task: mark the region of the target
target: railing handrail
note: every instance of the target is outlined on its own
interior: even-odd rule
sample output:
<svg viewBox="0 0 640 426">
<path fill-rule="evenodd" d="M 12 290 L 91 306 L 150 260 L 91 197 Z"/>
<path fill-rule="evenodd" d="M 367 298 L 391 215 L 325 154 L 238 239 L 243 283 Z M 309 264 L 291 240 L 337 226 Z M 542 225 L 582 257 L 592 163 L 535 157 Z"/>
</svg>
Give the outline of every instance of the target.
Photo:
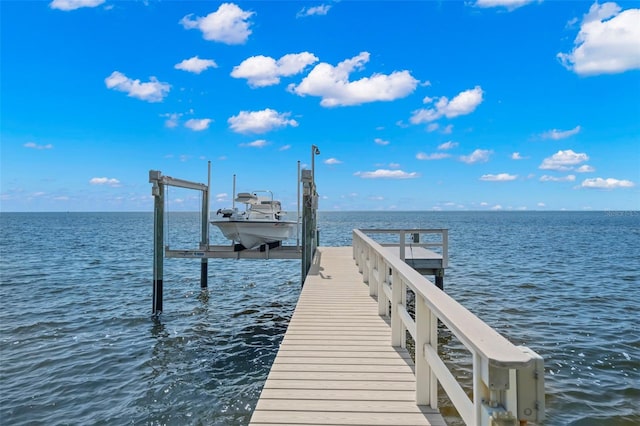
<svg viewBox="0 0 640 426">
<path fill-rule="evenodd" d="M 532 360 L 530 356 L 525 353 L 456 301 L 399 258 L 388 254 L 382 246 L 359 229 L 353 229 L 354 235 L 361 239 L 383 258 L 388 265 L 394 269 L 418 297 L 422 298 L 431 311 L 435 313 L 438 319 L 446 325 L 466 347 L 488 360 L 489 365 L 501 368 L 515 368 L 524 367 L 530 364 Z"/>
<path fill-rule="evenodd" d="M 359 228 L 358 230 L 364 233 L 394 233 L 396 234 L 400 232 L 413 233 L 441 233 L 448 230 L 445 228 L 393 228 L 395 229 L 389 228 L 379 228 L 381 229 L 373 228 Z"/>
<path fill-rule="evenodd" d="M 400 247 L 400 259 L 404 261 L 405 259 L 405 249 L 407 242 L 405 239 L 407 234 L 440 234 L 442 240 L 438 241 L 415 242 L 411 241 L 409 244 L 410 247 L 420 247 L 424 248 L 431 247 L 441 247 L 442 267 L 444 269 L 448 267 L 448 229 L 444 228 L 411 228 L 391 229 L 387 228 L 375 229 L 360 228 L 359 231 L 371 234 L 398 234 L 400 241 L 397 243 L 390 243 L 386 242 L 378 244 L 384 247 Z"/>
</svg>

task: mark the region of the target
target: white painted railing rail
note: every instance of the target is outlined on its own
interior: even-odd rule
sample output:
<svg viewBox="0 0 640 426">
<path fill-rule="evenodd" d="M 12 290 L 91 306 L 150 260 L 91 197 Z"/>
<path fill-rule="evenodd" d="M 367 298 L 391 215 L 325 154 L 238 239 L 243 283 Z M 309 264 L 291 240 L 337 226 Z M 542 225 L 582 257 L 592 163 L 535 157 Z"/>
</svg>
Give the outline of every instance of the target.
<svg viewBox="0 0 640 426">
<path fill-rule="evenodd" d="M 438 248 L 442 257 L 442 268 L 448 268 L 448 229 L 432 229 L 416 228 L 414 229 L 360 229 L 360 231 L 366 234 L 386 234 L 397 235 L 399 238 L 397 243 L 379 243 L 384 247 L 395 246 L 399 247 L 400 260 L 405 260 L 407 245 L 411 248 L 415 247 L 432 248 Z M 426 235 L 440 236 L 439 240 L 435 241 L 420 241 L 420 235 Z"/>
<path fill-rule="evenodd" d="M 514 345 L 408 265 L 399 257 L 392 254 L 361 230 L 353 230 L 353 256 L 363 275 L 363 280 L 368 283 L 370 294 L 377 297 L 379 314 L 391 317 L 391 345 L 405 347 L 407 330 L 415 342 L 416 404 L 437 408 L 437 386 L 439 382 L 463 420 L 467 425 L 518 424 L 515 422 L 540 422 L 544 417 L 544 368 L 542 358 L 528 348 Z M 437 353 L 438 321 L 445 325 L 471 353 L 473 362 L 472 394 L 470 398 Z M 415 294 L 415 321 L 407 310 L 407 288 Z M 409 231 L 397 230 L 404 233 Z"/>
</svg>

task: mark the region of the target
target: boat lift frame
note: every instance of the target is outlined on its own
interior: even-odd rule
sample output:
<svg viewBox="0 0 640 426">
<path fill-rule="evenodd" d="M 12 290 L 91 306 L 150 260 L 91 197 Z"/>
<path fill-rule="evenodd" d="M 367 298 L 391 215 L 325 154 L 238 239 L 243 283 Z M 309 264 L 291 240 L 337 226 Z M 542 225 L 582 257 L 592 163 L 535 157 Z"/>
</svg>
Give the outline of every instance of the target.
<svg viewBox="0 0 640 426">
<path fill-rule="evenodd" d="M 298 222 L 302 224 L 302 242 L 298 239 L 295 246 L 289 245 L 282 245 L 272 248 L 267 244 L 255 249 L 235 251 L 233 245 L 209 245 L 209 223 L 211 176 L 211 161 L 208 162 L 208 184 L 193 182 L 164 175 L 158 170 L 149 170 L 149 183 L 153 183 L 152 194 L 154 198 L 154 235 L 152 315 L 157 316 L 163 312 L 163 286 L 164 258 L 178 258 L 201 259 L 200 281 L 202 290 L 208 287 L 208 258 L 237 259 L 301 259 L 301 283 L 303 283 L 310 268 L 318 243 L 317 218 L 318 198 L 314 177 L 315 156 L 320 154 L 318 147 L 312 144 L 311 150 L 312 170 L 300 170 L 300 162 L 298 161 L 298 201 L 300 205 L 300 184 L 304 189 L 302 218 L 298 207 Z M 165 200 L 165 189 L 169 186 L 202 191 L 201 240 L 198 249 L 187 249 L 173 250 L 164 242 Z"/>
<path fill-rule="evenodd" d="M 207 248 L 209 241 L 209 224 L 208 220 L 209 204 L 210 172 L 210 161 L 208 164 L 208 184 L 198 183 L 162 175 L 161 171 L 153 170 L 149 170 L 149 182 L 153 184 L 152 189 L 152 194 L 154 198 L 154 248 L 153 281 L 153 304 L 152 309 L 153 315 L 157 315 L 161 313 L 163 309 L 163 259 L 167 253 L 165 252 L 164 237 L 164 225 L 165 187 L 170 186 L 202 191 L 202 211 L 201 226 L 202 230 L 200 248 Z M 208 285 L 208 259 L 205 257 L 201 257 L 201 288 L 206 288 Z M 167 246 L 166 250 L 169 251 Z"/>
</svg>

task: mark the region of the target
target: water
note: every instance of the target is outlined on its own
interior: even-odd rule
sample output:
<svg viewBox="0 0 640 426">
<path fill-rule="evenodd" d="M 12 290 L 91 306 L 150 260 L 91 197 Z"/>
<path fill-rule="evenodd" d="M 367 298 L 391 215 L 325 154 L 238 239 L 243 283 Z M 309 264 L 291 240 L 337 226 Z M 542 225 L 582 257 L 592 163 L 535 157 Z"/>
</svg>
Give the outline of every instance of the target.
<svg viewBox="0 0 640 426">
<path fill-rule="evenodd" d="M 247 425 L 299 295 L 299 261 L 210 260 L 208 291 L 200 292 L 198 260 L 166 259 L 165 265 L 164 313 L 159 321 L 151 319 L 152 237 L 152 213 L 4 213 L 0 215 L 0 424 L 94 424 Z M 320 213 L 321 245 L 350 245 L 353 227 L 380 228 L 414 227 L 449 228 L 450 263 L 445 280 L 446 291 L 514 343 L 527 345 L 545 358 L 547 401 L 547 425 L 640 425 L 640 215 L 636 212 L 367 212 L 355 213 Z M 198 214 L 170 213 L 167 239 L 172 248 L 193 248 L 199 239 Z M 470 378 L 467 354 L 455 340 L 444 331 L 440 343 L 451 367 L 464 381 Z M 443 399 L 443 411 L 450 424 L 460 423 Z M 212 231 L 213 244 L 224 241 Z"/>
</svg>

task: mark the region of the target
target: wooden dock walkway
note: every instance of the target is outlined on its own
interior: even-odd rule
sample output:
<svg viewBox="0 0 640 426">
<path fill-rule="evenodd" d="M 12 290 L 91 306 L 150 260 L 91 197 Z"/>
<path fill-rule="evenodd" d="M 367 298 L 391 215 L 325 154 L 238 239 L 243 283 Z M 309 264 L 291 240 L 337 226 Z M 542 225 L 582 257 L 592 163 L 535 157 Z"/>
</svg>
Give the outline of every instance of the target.
<svg viewBox="0 0 640 426">
<path fill-rule="evenodd" d="M 377 301 L 370 296 L 368 286 L 364 283 L 352 256 L 352 247 L 319 247 L 314 262 L 307 277 L 296 308 L 250 422 L 253 425 L 447 425 L 438 411 L 415 404 L 415 380 L 412 361 L 407 350 L 391 347 L 391 330 L 387 321 L 378 315 Z"/>
</svg>

